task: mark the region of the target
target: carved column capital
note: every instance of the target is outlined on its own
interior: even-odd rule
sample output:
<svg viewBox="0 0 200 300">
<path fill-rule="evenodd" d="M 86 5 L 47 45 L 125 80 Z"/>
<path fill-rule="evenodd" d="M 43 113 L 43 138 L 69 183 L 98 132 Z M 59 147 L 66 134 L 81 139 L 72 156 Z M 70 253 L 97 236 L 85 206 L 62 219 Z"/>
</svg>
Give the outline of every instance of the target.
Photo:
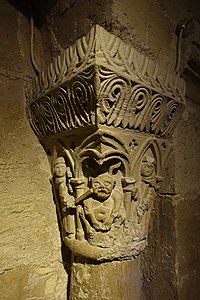
<svg viewBox="0 0 200 300">
<path fill-rule="evenodd" d="M 26 88 L 28 115 L 32 129 L 38 137 L 50 157 L 53 176 L 52 183 L 62 235 L 63 241 L 75 254 L 100 261 L 130 259 L 140 254 L 147 242 L 148 228 L 150 213 L 155 195 L 162 177 L 162 172 L 166 159 L 171 148 L 170 138 L 180 118 L 184 108 L 185 82 L 166 65 L 159 65 L 120 40 L 96 24 L 86 36 L 81 38 L 72 46 L 67 49 L 48 66 L 47 70 L 42 72 Z"/>
</svg>

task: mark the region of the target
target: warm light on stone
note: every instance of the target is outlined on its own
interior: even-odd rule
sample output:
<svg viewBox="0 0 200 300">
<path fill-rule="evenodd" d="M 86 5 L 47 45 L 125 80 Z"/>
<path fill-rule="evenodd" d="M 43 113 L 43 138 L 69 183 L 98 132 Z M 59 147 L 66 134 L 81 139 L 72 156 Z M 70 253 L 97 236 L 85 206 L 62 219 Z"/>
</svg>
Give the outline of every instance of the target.
<svg viewBox="0 0 200 300">
<path fill-rule="evenodd" d="M 200 247 L 199 239 L 200 217 L 200 136 L 199 132 L 200 108 L 199 104 L 200 84 L 200 44 L 199 1 L 141 0 L 75 0 L 25 1 L 1 0 L 0 5 L 1 26 L 0 31 L 1 42 L 0 53 L 0 133 L 1 137 L 0 150 L 0 300 L 197 300 L 200 294 Z"/>
<path fill-rule="evenodd" d="M 53 176 L 52 180 L 53 192 L 63 241 L 76 257 L 99 261 L 128 260 L 136 258 L 147 244 L 148 231 L 150 215 L 156 192 L 162 179 L 162 172 L 171 147 L 170 138 L 182 114 L 185 103 L 184 99 L 185 87 L 184 81 L 167 66 L 160 66 L 125 43 L 96 24 L 86 36 L 81 38 L 72 46 L 64 51 L 61 56 L 57 57 L 52 64 L 28 85 L 26 90 L 28 115 L 32 129 L 38 137 L 51 160 Z M 71 275 L 74 279 L 80 270 L 75 258 L 73 267 L 78 270 Z M 72 283 L 73 299 L 76 288 Z"/>
</svg>

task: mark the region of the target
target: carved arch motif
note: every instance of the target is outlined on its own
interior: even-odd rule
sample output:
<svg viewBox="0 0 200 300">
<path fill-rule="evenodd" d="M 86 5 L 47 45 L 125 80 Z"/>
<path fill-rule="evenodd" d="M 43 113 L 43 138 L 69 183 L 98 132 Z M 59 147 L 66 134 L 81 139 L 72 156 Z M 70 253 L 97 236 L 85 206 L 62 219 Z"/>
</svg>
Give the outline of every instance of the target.
<svg viewBox="0 0 200 300">
<path fill-rule="evenodd" d="M 162 167 L 162 162 L 163 156 L 161 144 L 154 137 L 147 140 L 140 133 L 134 135 L 139 144 L 136 150 L 132 151 L 129 146 L 132 138 L 132 134 L 124 135 L 121 130 L 115 136 L 111 130 L 99 129 L 82 140 L 74 149 L 67 150 L 60 142 L 56 145 L 58 158 L 54 158 L 54 161 L 64 159 L 67 169 L 65 181 L 69 197 L 69 204 L 65 205 L 65 210 L 62 210 L 62 204 L 58 204 L 61 226 L 63 229 L 63 239 L 68 247 L 77 254 L 99 260 L 125 259 L 139 254 L 145 246 L 147 241 L 150 214 L 158 184 L 161 179 L 160 174 Z M 62 202 L 62 197 L 56 189 L 56 181 L 53 182 L 55 197 L 58 203 Z"/>
<path fill-rule="evenodd" d="M 52 185 L 63 241 L 75 254 L 100 261 L 130 259 L 140 254 L 147 242 L 149 220 L 156 192 L 162 179 L 162 171 L 171 147 L 170 139 L 183 111 L 185 103 L 185 82 L 168 66 L 160 65 L 108 32 L 96 24 L 87 35 L 79 39 L 59 56 L 26 87 L 27 107 L 28 115 L 31 127 L 42 143 L 52 162 Z"/>
</svg>

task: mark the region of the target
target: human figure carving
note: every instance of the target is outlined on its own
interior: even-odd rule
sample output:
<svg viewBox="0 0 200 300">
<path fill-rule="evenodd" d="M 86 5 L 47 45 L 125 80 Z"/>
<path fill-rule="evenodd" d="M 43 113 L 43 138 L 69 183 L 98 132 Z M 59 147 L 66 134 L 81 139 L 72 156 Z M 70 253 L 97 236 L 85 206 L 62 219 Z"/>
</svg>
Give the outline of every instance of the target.
<svg viewBox="0 0 200 300">
<path fill-rule="evenodd" d="M 141 223 L 142 219 L 143 216 L 146 211 L 148 211 L 153 201 L 156 188 L 156 184 L 155 167 L 155 159 L 150 156 L 145 155 L 142 161 L 141 170 L 141 175 L 142 181 L 143 183 L 141 187 L 142 191 L 142 195 L 140 204 L 137 210 L 138 222 L 139 223 Z"/>
<path fill-rule="evenodd" d="M 86 234 L 91 237 L 93 232 L 108 232 L 111 228 L 113 224 L 119 218 L 123 218 L 121 214 L 120 209 L 122 205 L 123 200 L 123 196 L 121 192 L 115 186 L 116 182 L 112 175 L 107 172 L 89 179 L 90 189 L 87 191 L 76 200 L 77 208 L 77 219 L 80 221 L 76 223 L 80 226 L 77 227 L 79 234 L 82 226 L 80 219 L 81 219 L 85 226 L 86 230 Z"/>
<path fill-rule="evenodd" d="M 61 213 L 63 217 L 63 224 L 68 236 L 71 238 L 74 236 L 74 216 L 70 214 L 70 210 L 74 208 L 75 208 L 74 198 L 70 193 L 72 192 L 72 188 L 69 182 L 69 179 L 71 173 L 70 168 L 66 166 L 65 160 L 63 157 L 59 157 L 55 160 L 54 167 L 55 186 L 58 193 L 58 195 L 60 199 L 61 207 Z M 67 173 L 69 176 L 68 175 L 66 179 L 66 175 Z"/>
</svg>

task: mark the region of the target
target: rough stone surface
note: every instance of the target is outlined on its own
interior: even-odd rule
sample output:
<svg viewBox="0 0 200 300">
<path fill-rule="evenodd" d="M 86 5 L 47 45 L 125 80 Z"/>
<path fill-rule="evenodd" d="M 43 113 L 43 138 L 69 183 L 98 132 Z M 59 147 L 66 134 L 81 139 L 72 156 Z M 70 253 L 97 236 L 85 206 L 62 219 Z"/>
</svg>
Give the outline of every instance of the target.
<svg viewBox="0 0 200 300">
<path fill-rule="evenodd" d="M 0 299 L 66 299 L 66 290 L 67 276 L 61 262 L 60 241 L 55 208 L 52 198 L 49 180 L 50 176 L 48 161 L 39 143 L 32 132 L 27 121 L 25 110 L 24 83 L 33 74 L 29 58 L 30 37 L 28 20 L 6 1 L 1 1 L 0 6 L 2 25 L 0 31 L 1 45 L 0 56 L 1 63 L 0 72 L 1 93 L 0 98 L 1 105 L 0 116 L 0 133 L 1 137 L 0 152 L 0 175 L 1 197 L 0 234 L 0 280 L 1 292 Z"/>
<path fill-rule="evenodd" d="M 143 278 L 142 299 L 155 300 L 153 299 L 174 300 L 178 299 L 176 271 L 176 254 L 177 248 L 175 228 L 174 219 L 175 221 L 175 202 L 178 200 L 176 196 L 164 196 L 156 197 L 154 208 L 151 218 L 151 228 L 149 232 L 149 245 L 144 251 L 141 257 L 142 274 Z"/>
<path fill-rule="evenodd" d="M 42 22 L 46 17 L 41 16 L 43 38 L 47 47 L 46 49 L 49 54 L 48 59 L 51 60 L 51 57 L 56 55 L 63 49 L 67 48 L 79 38 L 87 33 L 91 28 L 96 23 L 102 26 L 107 30 L 113 33 L 139 50 L 154 59 L 161 60 L 165 60 L 169 63 L 175 64 L 175 55 L 174 50 L 176 46 L 176 37 L 173 33 L 173 25 L 163 17 L 163 12 L 162 7 L 153 0 L 147 0 L 137 1 L 125 0 L 121 1 L 107 0 L 100 1 L 98 0 L 92 1 L 88 0 L 72 1 L 67 0 L 63 1 L 59 0 L 56 6 L 50 8 L 50 12 L 46 18 L 46 23 Z M 35 3 L 36 12 L 40 10 L 36 2 Z M 64 30 L 67 28 L 72 28 L 72 30 Z"/>
<path fill-rule="evenodd" d="M 176 178 L 175 184 L 176 186 L 176 193 L 180 195 L 180 199 L 176 206 L 176 224 L 177 262 L 176 260 L 179 299 L 198 299 L 200 295 L 200 244 L 199 240 L 200 232 L 200 170 L 200 159 L 199 155 L 200 151 L 200 126 L 199 122 L 200 118 L 200 106 L 192 102 L 188 98 L 188 104 L 182 119 L 177 129 L 174 139 L 176 163 Z"/>
<path fill-rule="evenodd" d="M 124 299 L 129 300 L 136 300 L 140 299 L 141 289 L 140 266 L 140 262 L 139 258 L 130 261 L 122 262 L 112 262 L 101 264 L 90 264 L 79 261 L 74 262 L 72 268 L 71 290 L 73 291 L 70 299 L 73 300 L 79 299 L 80 300 L 86 299 L 97 300 L 99 299 L 104 300 L 109 300 L 111 299 L 120 300 Z"/>
<path fill-rule="evenodd" d="M 200 173 L 199 162 L 200 140 L 199 130 L 200 106 L 188 99 L 185 111 L 173 137 L 174 145 L 174 149 L 170 156 L 168 166 L 165 173 L 165 180 L 160 191 L 161 195 L 155 202 L 154 211 L 152 217 L 151 230 L 149 234 L 149 245 L 142 256 L 143 278 L 143 294 L 144 299 L 178 299 L 182 300 L 191 299 L 198 299 L 200 294 L 199 282 L 200 274 L 200 258 L 199 227 L 200 221 L 199 217 L 200 205 Z"/>
</svg>

